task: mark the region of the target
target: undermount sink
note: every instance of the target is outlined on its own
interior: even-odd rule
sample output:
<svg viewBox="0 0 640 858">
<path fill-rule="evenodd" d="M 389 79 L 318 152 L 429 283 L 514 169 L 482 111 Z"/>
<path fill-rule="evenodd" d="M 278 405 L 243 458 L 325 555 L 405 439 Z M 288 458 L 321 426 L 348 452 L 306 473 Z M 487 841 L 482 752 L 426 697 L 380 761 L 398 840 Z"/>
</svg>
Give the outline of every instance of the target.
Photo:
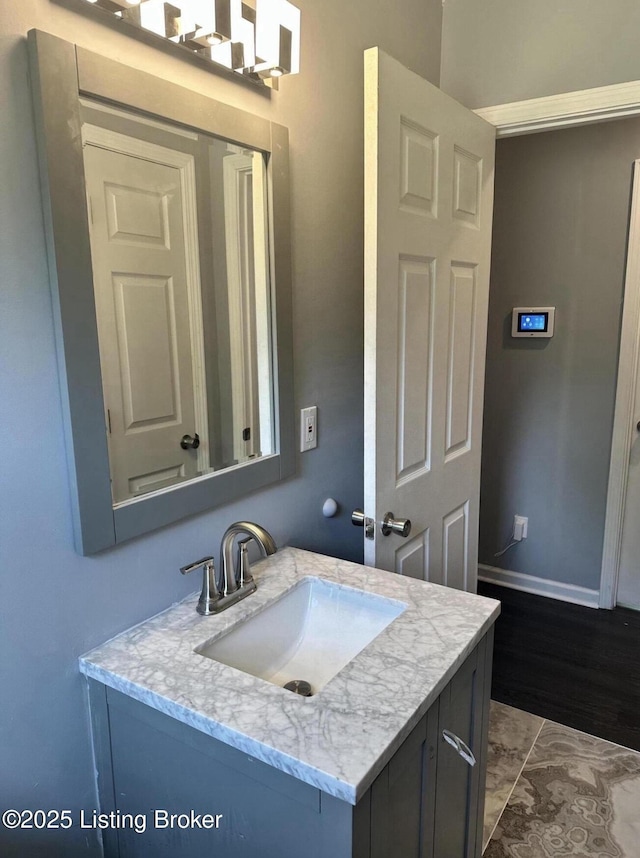
<svg viewBox="0 0 640 858">
<path fill-rule="evenodd" d="M 280 686 L 299 680 L 310 684 L 310 694 L 316 694 L 349 662 L 407 608 L 404 603 L 333 583 L 316 577 L 305 577 L 277 600 L 215 640 L 196 648 L 197 653 Z"/>
</svg>

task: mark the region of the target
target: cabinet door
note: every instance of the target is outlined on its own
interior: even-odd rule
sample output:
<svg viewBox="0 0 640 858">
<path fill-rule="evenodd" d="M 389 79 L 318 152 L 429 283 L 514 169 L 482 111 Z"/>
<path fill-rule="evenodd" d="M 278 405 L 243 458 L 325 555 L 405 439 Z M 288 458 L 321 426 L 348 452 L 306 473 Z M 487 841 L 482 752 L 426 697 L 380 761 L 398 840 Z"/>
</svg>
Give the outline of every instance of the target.
<svg viewBox="0 0 640 858">
<path fill-rule="evenodd" d="M 433 851 L 434 829 L 433 825 L 436 794 L 436 768 L 438 719 L 438 704 L 436 703 L 414 729 L 373 785 L 371 796 L 371 858 L 431 858 Z"/>
<path fill-rule="evenodd" d="M 482 851 L 482 821 L 483 817 L 493 634 L 491 629 L 462 666 L 372 785 L 370 792 L 370 851 L 370 858 L 480 858 Z M 461 739 L 475 755 L 476 763 L 473 767 L 442 737 L 445 730 Z"/>
<path fill-rule="evenodd" d="M 482 644 L 465 662 L 440 697 L 438 736 L 436 806 L 434 846 L 433 858 L 479 858 L 477 831 L 479 816 L 483 811 L 483 801 L 485 766 L 484 736 L 485 730 L 485 660 L 483 656 L 484 648 Z M 452 740 L 456 736 L 465 743 L 477 759 L 473 766 L 443 737 L 446 730 Z"/>
<path fill-rule="evenodd" d="M 102 697 L 102 726 L 108 729 L 109 747 L 100 767 L 112 779 L 101 789 L 101 810 L 143 820 L 140 833 L 129 824 L 106 832 L 110 834 L 104 853 L 109 858 L 301 858 L 351 858 L 353 807 L 332 797 L 323 800 L 319 790 L 257 760 L 155 710 L 110 689 Z M 199 817 L 219 815 L 219 827 L 203 828 L 198 821 L 188 824 L 192 813 Z M 91 701 L 95 711 L 98 705 L 97 691 Z"/>
</svg>

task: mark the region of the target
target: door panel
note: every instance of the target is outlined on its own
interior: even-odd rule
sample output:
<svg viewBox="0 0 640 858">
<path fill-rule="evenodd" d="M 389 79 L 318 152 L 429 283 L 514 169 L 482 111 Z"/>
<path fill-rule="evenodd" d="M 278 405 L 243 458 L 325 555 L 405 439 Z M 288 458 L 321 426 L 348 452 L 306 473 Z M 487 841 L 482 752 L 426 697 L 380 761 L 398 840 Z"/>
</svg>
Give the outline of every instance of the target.
<svg viewBox="0 0 640 858">
<path fill-rule="evenodd" d="M 181 436 L 198 432 L 207 443 L 206 427 L 196 426 L 193 358 L 188 279 L 198 262 L 187 258 L 183 177 L 180 168 L 159 162 L 90 144 L 85 146 L 85 168 L 90 214 L 90 230 L 100 351 L 107 418 L 112 489 L 114 503 L 197 475 L 201 469 L 197 451 L 180 447 Z M 114 134 L 119 146 L 125 146 L 128 138 Z"/>
<path fill-rule="evenodd" d="M 458 146 L 454 144 L 454 161 L 453 216 L 456 220 L 476 229 L 480 229 L 482 174 L 483 159 L 474 153 L 464 151 Z"/>
<path fill-rule="evenodd" d="M 159 246 L 170 249 L 168 215 L 169 199 L 167 194 L 154 190 L 104 183 L 104 190 L 108 237 L 110 241 L 121 241 L 131 244 Z"/>
<path fill-rule="evenodd" d="M 398 383 L 399 397 L 397 413 L 398 423 L 397 431 L 398 453 L 397 484 L 429 470 L 431 411 L 431 401 L 428 388 L 422 383 L 424 374 L 430 375 L 432 361 L 433 277 L 433 260 L 401 260 L 400 265 L 399 305 L 398 312 L 399 325 L 397 362 L 399 374 Z"/>
<path fill-rule="evenodd" d="M 401 179 L 400 202 L 402 209 L 411 213 L 437 215 L 436 207 L 438 135 L 419 126 L 405 117 L 401 117 Z"/>
<path fill-rule="evenodd" d="M 444 519 L 443 524 L 442 583 L 448 586 L 463 590 L 470 589 L 468 585 L 468 536 L 469 524 L 468 515 L 469 505 L 468 501 L 450 513 Z"/>
<path fill-rule="evenodd" d="M 429 529 L 416 535 L 412 533 L 411 537 L 405 541 L 397 548 L 394 566 L 398 573 L 406 576 L 424 580 L 428 572 L 429 566 Z"/>
<path fill-rule="evenodd" d="M 470 450 L 470 436 L 472 412 L 474 341 L 475 289 L 475 267 L 461 264 L 451 264 L 451 279 L 449 341 L 446 422 L 447 420 L 445 462 L 455 455 Z"/>
<path fill-rule="evenodd" d="M 492 213 L 495 128 L 378 50 L 365 51 L 365 514 L 377 522 L 374 539 L 365 538 L 365 563 L 411 575 L 473 591 L 476 585 L 481 429 Z M 387 512 L 413 520 L 412 542 L 402 545 L 400 535 L 381 536 L 379 525 Z"/>
<path fill-rule="evenodd" d="M 175 307 L 171 278 L 115 275 L 114 280 L 114 300 L 116 311 L 117 338 L 120 345 L 122 393 L 124 415 L 124 431 L 141 430 L 152 424 L 156 426 L 174 423 L 179 417 L 178 368 L 176 364 Z M 154 384 L 149 384 L 149 365 L 154 367 Z"/>
</svg>

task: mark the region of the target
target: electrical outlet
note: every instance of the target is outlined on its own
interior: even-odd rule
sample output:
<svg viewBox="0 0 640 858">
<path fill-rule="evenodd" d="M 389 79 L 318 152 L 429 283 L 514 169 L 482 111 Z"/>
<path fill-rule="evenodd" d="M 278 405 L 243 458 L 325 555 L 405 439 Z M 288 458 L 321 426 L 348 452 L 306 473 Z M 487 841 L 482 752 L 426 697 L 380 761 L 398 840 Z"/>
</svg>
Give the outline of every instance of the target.
<svg viewBox="0 0 640 858">
<path fill-rule="evenodd" d="M 527 538 L 528 532 L 528 517 L 517 515 L 514 516 L 513 539 L 516 541 L 520 541 Z"/>
<path fill-rule="evenodd" d="M 317 406 L 313 406 L 301 409 L 300 416 L 300 451 L 303 452 L 313 449 L 317 447 Z"/>
</svg>

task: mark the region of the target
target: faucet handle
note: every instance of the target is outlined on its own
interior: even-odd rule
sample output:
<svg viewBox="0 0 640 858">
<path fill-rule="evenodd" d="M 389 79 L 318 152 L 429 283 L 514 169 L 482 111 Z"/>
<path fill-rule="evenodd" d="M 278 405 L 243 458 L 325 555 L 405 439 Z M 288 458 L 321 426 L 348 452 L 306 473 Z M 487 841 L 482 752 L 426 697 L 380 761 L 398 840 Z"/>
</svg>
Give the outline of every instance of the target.
<svg viewBox="0 0 640 858">
<path fill-rule="evenodd" d="M 236 574 L 236 582 L 239 588 L 245 586 L 245 584 L 250 583 L 253 579 L 250 573 L 250 563 L 248 553 L 248 543 L 253 539 L 252 535 L 238 541 L 237 547 Z"/>
<path fill-rule="evenodd" d="M 201 567 L 203 567 L 208 563 L 214 563 L 214 558 L 210 556 L 205 557 L 184 566 L 180 568 L 180 572 L 184 575 L 189 573 Z"/>
<path fill-rule="evenodd" d="M 220 598 L 220 593 L 217 586 L 215 578 L 215 563 L 213 557 L 208 556 L 180 568 L 180 572 L 185 575 L 199 568 L 203 567 L 203 582 L 200 597 L 196 609 L 202 616 L 207 616 L 215 612 L 215 605 Z"/>
</svg>

